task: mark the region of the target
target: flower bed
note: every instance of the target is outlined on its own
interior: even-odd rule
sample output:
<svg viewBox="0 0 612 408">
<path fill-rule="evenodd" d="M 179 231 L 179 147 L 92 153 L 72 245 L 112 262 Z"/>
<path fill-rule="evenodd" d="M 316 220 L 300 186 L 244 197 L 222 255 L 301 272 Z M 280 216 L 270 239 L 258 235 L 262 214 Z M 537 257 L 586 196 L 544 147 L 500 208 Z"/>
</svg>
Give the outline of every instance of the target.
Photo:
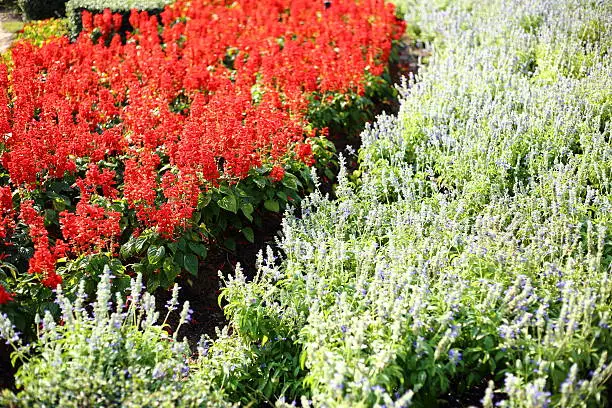
<svg viewBox="0 0 612 408">
<path fill-rule="evenodd" d="M 259 276 L 250 282 L 239 272 L 227 278 L 223 296 L 232 334 L 216 340 L 200 369 L 206 370 L 220 359 L 238 365 L 223 385 L 248 404 L 247 387 L 302 401 L 303 407 L 389 406 L 401 407 L 470 406 L 528 408 L 609 406 L 612 373 L 610 313 L 612 302 L 612 153 L 610 117 L 612 98 L 612 24 L 612 4 L 577 0 L 507 1 L 446 1 L 442 10 L 432 1 L 417 1 L 408 14 L 417 20 L 420 34 L 436 38 L 430 65 L 421 70 L 417 81 L 403 85 L 400 115 L 382 117 L 362 135 L 359 186 L 341 173 L 335 201 L 316 193 L 303 202 L 299 213 L 285 218 L 280 249 L 282 263 L 271 255 L 259 261 Z M 267 379 L 276 378 L 288 388 L 281 394 Z"/>
<path fill-rule="evenodd" d="M 84 289 L 73 302 L 58 292 L 64 325 L 57 325 L 48 313 L 35 342 L 24 346 L 8 318 L 0 313 L 0 335 L 16 348 L 14 356 L 26 362 L 16 377 L 24 389 L 0 396 L 0 403 L 19 405 L 38 400 L 49 406 L 76 401 L 134 406 L 158 403 L 179 406 L 222 406 L 226 403 L 246 406 L 309 407 L 419 407 L 480 405 L 486 408 L 606 407 L 610 404 L 612 271 L 612 151 L 610 119 L 612 112 L 612 24 L 612 3 L 586 0 L 544 0 L 435 2 L 416 0 L 412 11 L 413 32 L 435 41 L 430 65 L 420 73 L 418 82 L 403 83 L 401 109 L 397 116 L 382 116 L 362 134 L 359 178 L 350 178 L 342 165 L 334 200 L 317 191 L 304 199 L 296 213 L 285 216 L 278 251 L 270 249 L 256 258 L 257 275 L 249 280 L 240 268 L 226 278 L 221 297 L 229 324 L 212 339 L 202 339 L 195 356 L 169 332 L 168 318 L 159 325 L 151 295 L 141 293 L 140 275 L 131 282 L 128 301 L 120 294 L 111 302 L 111 269 L 105 268 L 94 305 L 83 307 Z M 40 221 L 26 203 L 23 208 L 34 228 Z M 176 292 L 165 305 L 169 313 L 178 311 Z M 180 328 L 190 313 L 186 305 L 177 322 Z"/>
<path fill-rule="evenodd" d="M 342 95 L 347 101 L 389 86 L 379 77 L 386 69 L 393 41 L 401 35 L 404 25 L 381 0 L 358 4 L 351 0 L 335 2 L 332 7 L 306 2 L 176 2 L 166 8 L 158 18 L 134 11 L 129 19 L 134 31 L 123 40 L 118 34 L 123 18 L 108 11 L 95 15 L 83 13 L 84 30 L 74 43 L 65 36 L 48 40 L 40 48 L 24 40 L 13 45 L 10 71 L 0 64 L 0 109 L 2 208 L 2 303 L 13 313 L 33 314 L 50 297 L 50 290 L 62 281 L 68 294 L 82 277 L 89 278 L 88 288 L 92 290 L 103 265 L 109 262 L 116 276 L 116 289 L 126 286 L 132 272 L 143 272 L 150 290 L 171 284 L 183 270 L 195 275 L 211 241 L 218 238 L 233 250 L 237 233 L 253 241 L 252 223 L 265 223 L 265 211 L 281 211 L 289 201 L 298 201 L 310 178 L 310 165 L 325 165 L 331 154 L 324 121 L 310 121 L 312 100 L 319 106 Z"/>
</svg>

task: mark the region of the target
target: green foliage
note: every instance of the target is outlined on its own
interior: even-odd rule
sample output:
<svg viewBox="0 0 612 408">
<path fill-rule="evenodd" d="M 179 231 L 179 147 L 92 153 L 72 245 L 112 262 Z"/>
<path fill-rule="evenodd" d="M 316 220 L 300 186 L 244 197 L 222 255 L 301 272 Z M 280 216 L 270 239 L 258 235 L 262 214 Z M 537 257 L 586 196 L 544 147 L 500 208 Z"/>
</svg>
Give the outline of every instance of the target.
<svg viewBox="0 0 612 408">
<path fill-rule="evenodd" d="M 303 353 L 294 328 L 303 325 L 305 313 L 304 309 L 283 310 L 277 302 L 280 296 L 286 295 L 285 289 L 282 290 L 266 283 L 279 279 L 280 275 L 273 276 L 266 274 L 274 267 L 276 258 L 269 248 L 266 257 L 261 252 L 257 259 L 258 273 L 253 280 L 253 285 L 244 285 L 246 278 L 238 266 L 234 276 L 224 279 L 226 287 L 219 299 L 225 304 L 224 311 L 229 320 L 233 322 L 232 328 L 238 339 L 224 338 L 214 342 L 211 348 L 211 353 L 229 353 L 228 346 L 241 348 L 241 366 L 222 383 L 217 384 L 224 388 L 232 399 L 245 405 L 265 401 L 273 401 L 283 397 L 290 400 L 309 394 L 304 385 L 306 370 L 300 363 Z M 294 287 L 295 293 L 300 293 L 300 288 Z"/>
<path fill-rule="evenodd" d="M 331 135 L 341 135 L 350 139 L 356 137 L 363 129 L 364 123 L 374 119 L 374 113 L 379 106 L 387 106 L 397 97 L 397 93 L 387 72 L 378 77 L 369 74 L 366 79 L 364 94 L 354 92 L 346 94 L 329 94 L 314 93 L 309 96 L 309 103 L 307 117 L 314 127 L 328 127 Z"/>
<path fill-rule="evenodd" d="M 49 40 L 55 38 L 63 36 L 68 34 L 68 23 L 67 19 L 56 19 L 52 18 L 46 20 L 27 23 L 17 35 L 16 40 L 19 41 L 26 41 L 37 46 L 41 46 Z"/>
<path fill-rule="evenodd" d="M 269 176 L 270 167 L 265 165 L 252 170 L 249 177 L 235 184 L 228 185 L 224 183 L 200 194 L 197 210 L 192 217 L 192 226 L 175 239 L 164 238 L 152 230 L 146 230 L 137 236 L 131 235 L 127 241 L 121 246 L 120 253 L 121 258 L 130 268 L 144 276 L 149 291 L 153 291 L 160 287 L 167 288 L 175 281 L 178 275 L 184 272 L 197 276 L 199 264 L 206 259 L 209 245 L 222 245 L 232 251 L 236 251 L 237 243 L 242 241 L 255 242 L 254 227 L 262 227 L 271 212 L 276 213 L 285 210 L 290 203 L 298 204 L 309 182 L 310 175 L 306 166 L 295 164 L 293 169 L 288 167 L 281 181 L 272 180 Z M 125 230 L 130 231 L 129 221 Z M 294 175 L 290 170 L 298 174 Z"/>
<path fill-rule="evenodd" d="M 66 10 L 66 0 L 18 0 L 17 3 L 20 9 L 21 9 L 26 20 L 40 20 L 65 16 Z"/>
</svg>

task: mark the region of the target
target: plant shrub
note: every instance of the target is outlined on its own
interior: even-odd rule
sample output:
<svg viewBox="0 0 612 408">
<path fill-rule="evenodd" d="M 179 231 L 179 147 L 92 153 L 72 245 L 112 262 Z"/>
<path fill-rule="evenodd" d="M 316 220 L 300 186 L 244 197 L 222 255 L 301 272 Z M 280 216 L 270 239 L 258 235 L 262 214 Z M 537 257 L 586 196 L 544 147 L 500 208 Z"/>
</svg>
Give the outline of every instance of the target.
<svg viewBox="0 0 612 408">
<path fill-rule="evenodd" d="M 66 19 L 57 19 L 51 18 L 45 20 L 32 22 L 25 24 L 22 30 L 16 35 L 16 41 L 24 41 L 40 47 L 45 43 L 55 38 L 61 37 L 68 34 L 68 27 Z"/>
<path fill-rule="evenodd" d="M 21 9 L 26 20 L 41 20 L 51 18 L 62 17 L 66 15 L 66 0 L 18 0 L 17 3 L 20 9 Z"/>
<path fill-rule="evenodd" d="M 222 392 L 211 389 L 205 381 L 194 379 L 192 365 L 196 358 L 190 351 L 186 340 L 178 341 L 178 334 L 182 325 L 189 322 L 190 309 L 187 301 L 179 312 L 178 287 L 174 286 L 173 295 L 166 305 L 165 319 L 160 323 L 160 313 L 156 309 L 154 297 L 143 290 L 141 274 L 131 281 L 128 298 L 111 292 L 111 272 L 107 267 L 101 277 L 94 302 L 88 305 L 83 281 L 74 301 L 69 300 L 58 287 L 55 301 L 61 309 L 61 323 L 57 323 L 48 310 L 41 319 L 37 315 L 37 337 L 31 344 L 24 344 L 5 315 L 0 313 L 0 336 L 14 347 L 13 360 L 19 360 L 21 364 L 16 375 L 16 386 L 22 390 L 14 394 L 6 390 L 0 396 L 0 403 L 6 407 L 42 407 L 47 406 L 80 407 L 86 406 L 127 407 L 157 406 L 164 407 L 227 407 L 232 405 L 223 400 Z M 172 329 L 166 322 L 172 313 L 179 313 L 178 325 Z"/>
</svg>

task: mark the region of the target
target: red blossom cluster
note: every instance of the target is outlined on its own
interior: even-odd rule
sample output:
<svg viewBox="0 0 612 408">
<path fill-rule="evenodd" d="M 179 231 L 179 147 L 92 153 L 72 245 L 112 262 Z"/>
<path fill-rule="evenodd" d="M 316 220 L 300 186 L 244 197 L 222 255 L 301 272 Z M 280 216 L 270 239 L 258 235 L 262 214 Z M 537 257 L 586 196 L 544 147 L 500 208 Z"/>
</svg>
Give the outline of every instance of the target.
<svg viewBox="0 0 612 408">
<path fill-rule="evenodd" d="M 13 300 L 13 295 L 6 291 L 7 290 L 3 287 L 5 286 L 0 285 L 0 305 L 5 304 Z"/>
<path fill-rule="evenodd" d="M 405 30 L 403 21 L 396 19 L 393 7 L 382 0 L 337 0 L 327 9 L 320 0 L 179 0 L 166 8 L 160 18 L 133 11 L 129 20 L 134 30 L 123 42 L 118 33 L 122 18 L 107 11 L 100 15 L 83 14 L 84 31 L 74 43 L 65 37 L 52 40 L 40 48 L 21 41 L 11 49 L 14 66 L 9 80 L 6 67 L 0 64 L 0 107 L 1 165 L 8 170 L 13 188 L 40 189 L 47 181 L 73 175 L 81 195 L 75 211 L 60 213 L 61 235 L 51 247 L 43 217 L 28 200 L 21 203 L 21 219 L 28 225 L 35 250 L 29 272 L 41 275 L 48 287 L 62 280 L 54 271 L 55 260 L 67 251 L 85 252 L 112 248 L 120 232 L 120 213 L 109 209 L 108 202 L 123 198 L 145 228 L 154 228 L 167 237 L 186 226 L 196 207 L 199 193 L 223 180 L 230 183 L 246 178 L 251 169 L 267 164 L 273 169 L 269 176 L 274 182 L 284 179 L 283 163 L 294 161 L 315 164 L 306 118 L 309 97 L 314 94 L 364 92 L 368 74 L 381 75 L 387 63 L 392 43 Z M 0 234 L 6 234 L 11 225 L 10 187 L 0 189 Z M 119 164 L 112 168 L 105 167 L 108 162 Z"/>
<path fill-rule="evenodd" d="M 275 182 L 283 181 L 281 180 L 283 179 L 285 174 L 285 169 L 284 171 L 283 167 L 277 165 L 273 167 L 270 173 L 270 178 Z"/>
<path fill-rule="evenodd" d="M 55 271 L 56 260 L 64 255 L 67 247 L 59 240 L 54 247 L 51 247 L 47 230 L 44 224 L 44 218 L 34 209 L 32 200 L 26 200 L 21 203 L 21 212 L 20 216 L 23 222 L 28 226 L 30 233 L 30 237 L 33 243 L 34 249 L 34 254 L 30 260 L 29 265 L 28 273 L 41 276 L 41 283 L 47 287 L 54 288 L 62 282 L 62 278 Z"/>
<path fill-rule="evenodd" d="M 8 237 L 10 237 L 15 227 L 14 211 L 13 209 L 12 192 L 9 186 L 0 187 L 0 239 L 4 240 Z"/>
</svg>

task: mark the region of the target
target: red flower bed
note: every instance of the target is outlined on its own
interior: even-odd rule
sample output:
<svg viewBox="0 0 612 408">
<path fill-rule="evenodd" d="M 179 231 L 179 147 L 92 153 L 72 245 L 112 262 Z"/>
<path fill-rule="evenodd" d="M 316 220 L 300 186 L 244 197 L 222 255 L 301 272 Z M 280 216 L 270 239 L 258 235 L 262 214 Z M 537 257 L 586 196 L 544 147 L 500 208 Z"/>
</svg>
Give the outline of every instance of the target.
<svg viewBox="0 0 612 408">
<path fill-rule="evenodd" d="M 24 226 L 34 251 L 29 261 L 29 272 L 38 276 L 42 283 L 52 288 L 63 279 L 54 269 L 57 259 L 104 251 L 115 255 L 120 244 L 148 229 L 171 241 L 192 228 L 199 203 L 212 189 L 239 184 L 259 174 L 266 176 L 272 187 L 287 179 L 288 173 L 314 164 L 313 143 L 325 130 L 315 128 L 307 119 L 309 100 L 340 94 L 363 94 L 374 76 L 384 73 L 393 43 L 404 30 L 404 23 L 395 17 L 393 7 L 380 0 L 334 0 L 329 9 L 319 0 L 285 0 L 193 1 L 180 0 L 164 10 L 160 19 L 133 11 L 130 22 L 134 29 L 123 42 L 117 33 L 122 20 L 108 12 L 102 15 L 83 14 L 84 32 L 72 43 L 65 37 L 52 40 L 40 48 L 23 41 L 12 49 L 13 68 L 8 76 L 6 67 L 0 64 L 0 107 L 1 163 L 11 179 L 4 177 L 0 191 L 0 235 L 7 249 L 17 223 Z M 218 204 L 233 211 L 231 201 Z M 242 208 L 247 217 L 252 209 Z"/>
</svg>

